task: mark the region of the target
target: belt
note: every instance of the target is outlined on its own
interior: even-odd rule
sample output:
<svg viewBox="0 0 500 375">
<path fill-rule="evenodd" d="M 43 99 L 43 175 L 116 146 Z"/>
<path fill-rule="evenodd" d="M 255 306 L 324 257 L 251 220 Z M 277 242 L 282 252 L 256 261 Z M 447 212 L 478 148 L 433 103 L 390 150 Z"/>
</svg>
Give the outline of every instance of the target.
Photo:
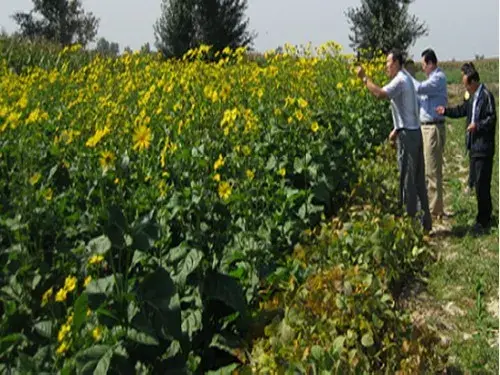
<svg viewBox="0 0 500 375">
<path fill-rule="evenodd" d="M 440 125 L 445 123 L 445 121 L 443 120 L 439 120 L 437 121 L 425 122 L 421 122 L 421 125 Z"/>
</svg>

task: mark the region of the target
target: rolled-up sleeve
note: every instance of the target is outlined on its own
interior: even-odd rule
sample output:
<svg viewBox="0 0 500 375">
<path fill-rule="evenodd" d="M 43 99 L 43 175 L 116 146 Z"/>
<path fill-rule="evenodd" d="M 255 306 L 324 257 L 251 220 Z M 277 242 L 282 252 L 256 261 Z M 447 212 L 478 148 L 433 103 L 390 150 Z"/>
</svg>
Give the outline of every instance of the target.
<svg viewBox="0 0 500 375">
<path fill-rule="evenodd" d="M 398 78 L 400 77 L 398 77 L 392 78 L 394 79 L 382 88 L 382 89 L 387 95 L 390 99 L 394 99 L 396 97 L 401 93 L 402 87 L 402 81 Z"/>
</svg>

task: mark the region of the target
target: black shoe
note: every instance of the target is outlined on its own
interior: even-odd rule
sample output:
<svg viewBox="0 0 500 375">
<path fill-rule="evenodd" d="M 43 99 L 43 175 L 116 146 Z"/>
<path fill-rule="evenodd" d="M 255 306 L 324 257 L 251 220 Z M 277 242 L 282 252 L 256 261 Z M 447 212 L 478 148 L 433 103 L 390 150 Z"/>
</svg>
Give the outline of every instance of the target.
<svg viewBox="0 0 500 375">
<path fill-rule="evenodd" d="M 482 224 L 477 222 L 474 226 L 472 230 L 473 234 L 476 235 L 480 235 L 487 234 L 489 230 L 490 226 L 489 224 Z"/>
</svg>

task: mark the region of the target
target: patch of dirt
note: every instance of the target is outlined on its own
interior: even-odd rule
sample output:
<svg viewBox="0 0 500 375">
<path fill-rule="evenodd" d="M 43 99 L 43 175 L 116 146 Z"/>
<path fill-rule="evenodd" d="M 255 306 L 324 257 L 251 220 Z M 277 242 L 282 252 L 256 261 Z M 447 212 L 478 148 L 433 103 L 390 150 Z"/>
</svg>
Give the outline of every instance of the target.
<svg viewBox="0 0 500 375">
<path fill-rule="evenodd" d="M 499 303 L 498 299 L 492 299 L 487 305 L 487 311 L 493 316 L 498 319 L 499 317 Z"/>
</svg>

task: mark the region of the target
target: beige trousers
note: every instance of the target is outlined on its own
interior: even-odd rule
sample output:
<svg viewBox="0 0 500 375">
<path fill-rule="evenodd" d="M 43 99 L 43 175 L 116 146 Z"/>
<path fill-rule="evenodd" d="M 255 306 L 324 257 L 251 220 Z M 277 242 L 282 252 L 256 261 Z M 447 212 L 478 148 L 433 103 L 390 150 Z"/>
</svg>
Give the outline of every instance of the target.
<svg viewBox="0 0 500 375">
<path fill-rule="evenodd" d="M 440 124 L 436 125 L 421 125 L 422 131 L 424 151 L 426 183 L 427 187 L 429 203 L 429 207 L 431 214 L 436 216 L 444 214 L 443 189 L 443 156 L 446 139 L 446 129 L 445 124 Z"/>
</svg>

